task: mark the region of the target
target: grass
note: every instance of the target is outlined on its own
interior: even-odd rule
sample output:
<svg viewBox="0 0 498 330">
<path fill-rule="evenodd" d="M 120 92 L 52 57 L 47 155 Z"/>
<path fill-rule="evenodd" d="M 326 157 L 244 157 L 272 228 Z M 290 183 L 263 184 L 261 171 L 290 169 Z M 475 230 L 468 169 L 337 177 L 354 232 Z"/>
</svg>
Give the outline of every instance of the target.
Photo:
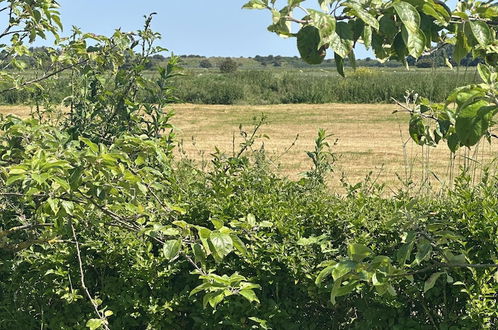
<svg viewBox="0 0 498 330">
<path fill-rule="evenodd" d="M 451 169 L 455 172 L 461 166 L 474 166 L 475 170 L 471 174 L 479 177 L 482 173 L 480 164 L 488 164 L 498 155 L 496 146 L 483 141 L 478 148 L 471 151 L 462 150 L 458 152 L 453 163 L 450 162 L 450 153 L 444 144 L 434 148 L 423 148 L 413 143 L 408 136 L 408 115 L 392 113 L 396 106 L 385 104 L 303 104 L 243 106 L 239 105 L 210 105 L 178 104 L 173 106 L 176 113 L 171 122 L 178 128 L 178 139 L 182 142 L 179 150 L 182 157 L 187 157 L 200 162 L 209 160 L 216 147 L 230 155 L 242 140 L 239 130 L 239 124 L 245 131 L 250 131 L 256 117 L 266 114 L 268 123 L 262 127 L 261 133 L 269 137 L 259 139 L 254 148 L 258 148 L 263 144 L 266 151 L 272 155 L 275 166 L 281 174 L 297 179 L 302 173 L 311 167 L 305 152 L 311 150 L 318 128 L 326 129 L 332 135 L 330 142 L 337 140 L 337 144 L 331 148 L 338 158 L 335 167 L 335 172 L 330 179 L 331 187 L 338 187 L 343 176 L 351 183 L 362 181 L 368 174 L 379 183 L 385 183 L 391 187 L 399 186 L 403 180 L 412 180 L 419 183 L 424 179 L 434 183 L 451 181 Z M 24 117 L 29 115 L 31 109 L 21 106 L 1 106 L 0 113 L 13 113 Z M 470 157 L 476 161 L 469 161 Z"/>
<path fill-rule="evenodd" d="M 393 187 L 402 183 L 399 178 L 416 182 L 427 180 L 437 183 L 436 175 L 441 182 L 449 181 L 452 168 L 454 172 L 461 166 L 470 166 L 468 159 L 473 157 L 483 164 L 488 164 L 497 154 L 496 146 L 483 141 L 481 146 L 470 152 L 462 149 L 456 156 L 452 167 L 450 161 L 450 153 L 444 144 L 434 148 L 423 148 L 412 142 L 408 135 L 408 116 L 401 114 L 392 115 L 395 105 L 345 104 L 245 106 L 199 105 L 183 104 L 174 106 L 176 113 L 172 121 L 179 130 L 179 138 L 183 140 L 183 148 L 186 155 L 199 161 L 209 159 L 209 154 L 217 147 L 229 154 L 233 149 L 233 136 L 237 137 L 235 144 L 241 143 L 238 124 L 243 124 L 245 130 L 249 130 L 254 118 L 264 113 L 268 116 L 268 124 L 262 128 L 261 133 L 267 135 L 270 139 L 260 139 L 258 146 L 264 143 L 265 150 L 273 154 L 280 172 L 293 178 L 298 178 L 301 173 L 309 169 L 310 165 L 305 152 L 313 149 L 313 141 L 319 128 L 323 128 L 333 135 L 331 142 L 337 139 L 337 144 L 331 148 L 338 157 L 335 173 L 331 179 L 331 184 L 337 188 L 340 184 L 339 179 L 344 175 L 349 182 L 359 182 L 371 173 L 372 178 Z M 472 174 L 478 176 L 482 175 L 479 165 Z M 292 144 L 298 134 L 299 136 L 295 144 L 289 151 L 282 155 Z"/>
<path fill-rule="evenodd" d="M 391 98 L 402 100 L 407 90 L 413 90 L 435 102 L 443 101 L 455 87 L 478 82 L 478 77 L 475 68 L 458 68 L 454 70 L 442 69 L 425 69 L 413 68 L 408 71 L 403 68 L 362 68 L 353 71 L 349 67 L 346 71 L 346 78 L 341 78 L 333 68 L 314 68 L 292 69 L 285 68 L 243 69 L 231 74 L 221 74 L 218 69 L 203 70 L 199 69 L 186 69 L 184 75 L 171 82 L 180 103 L 213 104 L 244 104 L 248 105 L 281 104 L 289 104 L 356 103 L 391 103 Z M 71 93 L 69 77 L 65 73 L 42 84 L 48 92 L 48 101 L 57 105 Z M 0 94 L 0 104 L 28 104 L 40 99 L 40 95 L 34 92 L 15 90 Z M 25 73 L 34 76 L 35 72 L 29 71 Z M 154 75 L 154 71 L 149 71 L 146 75 Z"/>
<path fill-rule="evenodd" d="M 348 70 L 345 78 L 340 77 L 333 69 L 295 70 L 243 70 L 230 74 L 221 74 L 215 71 L 188 71 L 186 75 L 176 80 L 173 85 L 177 90 L 177 95 L 181 101 L 188 103 L 209 104 L 277 104 L 310 103 L 314 104 L 329 103 L 391 103 L 392 98 L 403 99 L 406 90 L 413 90 L 435 102 L 442 102 L 452 90 L 457 87 L 477 82 L 478 78 L 474 68 L 468 69 L 451 70 L 441 69 L 433 70 L 429 69 L 407 70 L 401 68 L 397 70 L 387 69 L 360 68 L 356 71 Z"/>
</svg>

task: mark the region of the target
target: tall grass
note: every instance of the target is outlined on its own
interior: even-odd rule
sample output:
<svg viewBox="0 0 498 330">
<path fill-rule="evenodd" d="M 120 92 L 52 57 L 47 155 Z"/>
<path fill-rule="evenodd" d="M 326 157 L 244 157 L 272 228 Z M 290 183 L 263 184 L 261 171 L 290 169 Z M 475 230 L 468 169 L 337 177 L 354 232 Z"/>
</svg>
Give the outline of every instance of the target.
<svg viewBox="0 0 498 330">
<path fill-rule="evenodd" d="M 314 104 L 335 102 L 340 103 L 391 103 L 391 98 L 403 99 L 406 90 L 413 90 L 435 102 L 443 101 L 450 91 L 456 87 L 476 82 L 477 76 L 473 72 L 463 72 L 444 70 L 409 71 L 403 69 L 396 71 L 383 71 L 376 69 L 361 68 L 354 72 L 350 72 L 344 79 L 332 71 L 266 70 L 249 70 L 241 71 L 230 74 L 222 74 L 214 72 L 196 73 L 190 73 L 176 79 L 174 86 L 180 102 L 204 104 L 272 104 L 305 103 Z M 68 77 L 60 77 L 47 83 L 46 89 L 50 90 L 50 101 L 59 102 L 70 93 Z M 6 93 L 0 93 L 0 103 L 5 104 L 35 103 L 37 93 L 13 90 Z"/>
<path fill-rule="evenodd" d="M 476 82 L 476 75 L 447 71 L 406 71 L 402 72 L 365 69 L 361 69 L 351 73 L 345 78 L 328 72 L 272 71 L 242 71 L 232 74 L 217 74 L 213 73 L 184 76 L 177 80 L 175 84 L 179 98 L 182 102 L 213 104 L 239 104 L 326 103 L 332 102 L 345 103 L 391 103 L 391 98 L 402 99 L 406 90 L 413 90 L 435 102 L 443 101 L 450 91 L 456 87 Z"/>
</svg>

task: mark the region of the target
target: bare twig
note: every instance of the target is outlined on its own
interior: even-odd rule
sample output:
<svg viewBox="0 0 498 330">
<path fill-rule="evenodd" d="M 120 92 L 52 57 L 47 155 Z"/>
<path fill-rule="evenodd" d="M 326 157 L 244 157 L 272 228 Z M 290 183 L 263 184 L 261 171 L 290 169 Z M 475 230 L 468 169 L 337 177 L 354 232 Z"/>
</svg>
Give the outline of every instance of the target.
<svg viewBox="0 0 498 330">
<path fill-rule="evenodd" d="M 70 219 L 69 223 L 71 227 L 76 249 L 80 275 L 80 283 L 87 297 L 90 301 L 98 317 L 102 322 L 103 327 L 108 330 L 110 329 L 107 324 L 106 316 L 99 310 L 98 306 L 95 301 L 95 300 L 90 293 L 86 285 L 85 281 L 85 277 L 83 268 L 83 264 L 81 256 L 80 246 L 77 237 L 76 231 L 74 225 Z"/>
<path fill-rule="evenodd" d="M 47 223 L 45 224 L 34 224 L 26 225 L 15 227 L 9 229 L 4 231 L 0 231 L 0 237 L 8 236 L 9 235 L 16 232 L 26 230 L 38 228 L 43 227 L 49 227 L 55 225 L 52 223 Z"/>
<path fill-rule="evenodd" d="M 287 16 L 284 18 L 288 21 L 297 23 L 302 24 L 309 24 L 310 22 L 310 20 L 305 20 L 297 19 L 291 16 Z"/>
<path fill-rule="evenodd" d="M 393 111 L 393 114 L 400 112 L 406 112 L 411 114 L 415 114 L 419 115 L 424 118 L 435 120 L 437 121 L 438 120 L 435 116 L 427 114 L 417 112 L 413 109 L 412 109 L 405 105 L 400 102 L 394 98 L 392 96 L 391 100 L 395 102 L 396 104 L 402 108 L 402 110 L 397 110 Z"/>
<path fill-rule="evenodd" d="M 442 268 L 472 268 L 477 269 L 494 268 L 498 268 L 498 264 L 478 264 L 456 263 L 452 264 L 442 263 L 435 263 L 431 265 L 421 269 L 399 274 L 388 275 L 387 277 L 395 278 L 408 276 L 420 274 Z"/>
</svg>

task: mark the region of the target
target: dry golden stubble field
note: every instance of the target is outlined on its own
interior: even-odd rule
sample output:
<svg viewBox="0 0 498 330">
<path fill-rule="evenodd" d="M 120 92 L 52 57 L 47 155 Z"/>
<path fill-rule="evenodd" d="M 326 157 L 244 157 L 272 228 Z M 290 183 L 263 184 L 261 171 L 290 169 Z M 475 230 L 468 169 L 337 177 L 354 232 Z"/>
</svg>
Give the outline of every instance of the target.
<svg viewBox="0 0 498 330">
<path fill-rule="evenodd" d="M 463 149 L 457 153 L 452 167 L 450 153 L 444 144 L 435 148 L 421 147 L 412 142 L 408 134 L 408 114 L 391 114 L 397 106 L 384 104 L 301 104 L 252 106 L 242 105 L 213 105 L 177 104 L 172 106 L 176 113 L 172 121 L 178 132 L 178 140 L 182 141 L 180 150 L 184 152 L 183 156 L 199 161 L 210 159 L 210 154 L 217 148 L 231 155 L 234 146 L 233 142 L 235 137 L 235 150 L 242 140 L 238 131 L 241 123 L 244 130 L 251 131 L 255 118 L 265 114 L 268 123 L 261 128 L 260 133 L 269 136 L 258 141 L 253 148 L 259 148 L 263 142 L 265 149 L 271 156 L 279 172 L 294 179 L 310 168 L 311 164 L 305 152 L 311 150 L 319 127 L 334 135 L 329 139 L 331 144 L 337 140 L 337 144 L 331 148 L 338 158 L 335 166 L 335 172 L 329 180 L 333 188 L 339 186 L 341 177 L 345 176 L 350 183 L 362 181 L 371 171 L 373 179 L 392 187 L 401 185 L 400 179 L 412 178 L 414 182 L 419 183 L 427 176 L 432 183 L 448 182 L 450 167 L 456 174 L 459 167 L 466 163 L 476 169 L 472 173 L 478 179 L 481 174 L 481 165 L 490 164 L 498 154 L 496 143 L 490 145 L 484 141 L 475 150 L 468 151 Z M 21 106 L 1 106 L 0 113 L 13 113 L 23 117 L 29 115 L 31 109 Z M 285 152 L 294 143 L 293 147 Z"/>
</svg>

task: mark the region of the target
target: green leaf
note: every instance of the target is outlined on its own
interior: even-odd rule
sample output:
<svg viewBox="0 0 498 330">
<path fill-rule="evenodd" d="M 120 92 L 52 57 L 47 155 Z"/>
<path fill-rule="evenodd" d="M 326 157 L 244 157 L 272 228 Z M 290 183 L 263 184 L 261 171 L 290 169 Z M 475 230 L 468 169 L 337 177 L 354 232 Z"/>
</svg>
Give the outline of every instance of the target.
<svg viewBox="0 0 498 330">
<path fill-rule="evenodd" d="M 334 51 L 336 53 L 342 58 L 346 58 L 353 48 L 354 43 L 354 39 L 353 35 L 352 26 L 344 22 L 338 22 L 336 25 L 336 32 L 331 35 L 330 40 L 330 46 Z"/>
<path fill-rule="evenodd" d="M 343 4 L 347 7 L 351 8 L 353 15 L 359 18 L 366 24 L 369 26 L 373 27 L 374 29 L 379 30 L 379 23 L 375 17 L 362 7 L 360 3 L 356 2 L 346 2 Z"/>
<path fill-rule="evenodd" d="M 271 329 L 268 326 L 268 321 L 255 317 L 248 317 L 248 319 L 258 324 L 259 327 L 264 330 L 269 329 Z"/>
<path fill-rule="evenodd" d="M 103 325 L 103 320 L 99 319 L 91 319 L 87 321 L 86 326 L 87 327 L 91 330 L 95 330 L 99 328 Z"/>
<path fill-rule="evenodd" d="M 250 213 L 246 216 L 246 220 L 248 224 L 252 227 L 256 226 L 256 219 L 254 215 Z"/>
<path fill-rule="evenodd" d="M 481 46 L 485 46 L 492 43 L 493 41 L 493 35 L 487 23 L 486 23 L 482 21 L 469 21 L 468 24 L 470 24 L 470 28 L 473 34 L 473 35 L 477 41 Z"/>
<path fill-rule="evenodd" d="M 349 258 L 353 260 L 353 261 L 360 262 L 372 254 L 372 251 L 366 246 L 362 244 L 350 244 L 348 247 L 348 254 Z"/>
<path fill-rule="evenodd" d="M 487 65 L 480 63 L 479 63 L 477 67 L 479 74 L 482 80 L 488 84 L 491 84 L 491 76 L 492 74 L 490 69 Z"/>
<path fill-rule="evenodd" d="M 319 236 L 302 237 L 297 241 L 297 245 L 303 246 L 307 246 L 320 243 L 328 236 L 324 235 L 321 235 Z"/>
<path fill-rule="evenodd" d="M 444 272 L 436 272 L 438 273 L 434 273 L 425 281 L 424 286 L 424 292 L 426 292 L 434 287 L 435 284 L 437 280 Z"/>
<path fill-rule="evenodd" d="M 217 230 L 221 229 L 224 225 L 224 222 L 222 220 L 216 219 L 210 219 L 210 220 L 213 224 L 215 229 Z"/>
<path fill-rule="evenodd" d="M 169 240 L 164 243 L 163 248 L 163 252 L 166 259 L 170 260 L 170 261 L 174 259 L 178 256 L 181 246 L 181 240 Z"/>
<path fill-rule="evenodd" d="M 400 265 L 405 265 L 406 262 L 409 258 L 413 249 L 414 243 L 412 240 L 411 242 L 407 243 L 406 243 L 398 250 L 397 255 L 397 260 Z"/>
<path fill-rule="evenodd" d="M 337 72 L 343 77 L 345 77 L 344 68 L 344 60 L 341 56 L 336 53 L 334 53 L 334 58 L 336 66 Z"/>
<path fill-rule="evenodd" d="M 471 49 L 469 45 L 468 46 L 467 38 L 464 32 L 464 28 L 461 24 L 457 26 L 456 41 L 454 50 L 453 55 L 454 60 L 458 63 L 469 53 Z M 464 25 L 466 24 L 468 23 L 464 23 Z"/>
<path fill-rule="evenodd" d="M 267 5 L 261 0 L 251 0 L 242 6 L 243 9 L 263 9 L 267 8 Z"/>
<path fill-rule="evenodd" d="M 336 301 L 335 297 L 338 297 L 346 295 L 352 292 L 356 286 L 356 282 L 354 281 L 350 282 L 343 286 L 341 286 L 341 281 L 335 281 L 331 291 L 331 294 L 330 299 L 332 304 L 335 305 Z"/>
<path fill-rule="evenodd" d="M 208 255 L 211 253 L 208 241 L 210 237 L 211 233 L 212 232 L 208 229 L 204 227 L 200 226 L 196 226 L 196 228 L 198 231 L 199 237 L 204 248 Z"/>
<path fill-rule="evenodd" d="M 455 153 L 458 149 L 460 146 L 460 141 L 457 134 L 455 133 L 448 136 L 447 141 L 448 148 L 449 148 L 451 152 Z"/>
<path fill-rule="evenodd" d="M 368 49 L 371 47 L 372 41 L 372 30 L 370 26 L 365 26 L 363 31 L 362 38 L 364 44 L 367 49 Z"/>
<path fill-rule="evenodd" d="M 312 25 L 319 29 L 320 37 L 321 41 L 318 48 L 322 46 L 328 42 L 330 37 L 334 33 L 336 26 L 336 22 L 334 17 L 326 13 L 310 9 L 309 14 L 312 21 L 311 25 Z"/>
<path fill-rule="evenodd" d="M 216 292 L 211 292 L 213 293 L 208 293 L 204 296 L 203 301 L 203 306 L 206 307 L 208 303 L 215 309 L 218 304 L 223 300 L 225 296 L 223 292 L 220 293 Z"/>
<path fill-rule="evenodd" d="M 232 251 L 233 251 L 233 241 L 229 234 L 216 231 L 212 231 L 210 235 L 210 240 L 213 246 L 220 257 L 222 258 L 227 255 Z"/>
<path fill-rule="evenodd" d="M 403 27 L 402 32 L 403 39 L 407 47 L 409 54 L 415 58 L 419 58 L 422 54 L 425 48 L 426 41 L 425 36 L 420 29 L 411 30 Z"/>
<path fill-rule="evenodd" d="M 396 297 L 397 293 L 392 285 L 389 284 L 387 287 L 387 291 L 390 295 L 394 297 L 395 295 Z"/>
<path fill-rule="evenodd" d="M 296 6 L 297 6 L 305 0 L 288 0 L 288 6 L 292 8 Z"/>
<path fill-rule="evenodd" d="M 348 55 L 349 62 L 351 66 L 354 69 L 352 70 L 356 70 L 357 67 L 355 54 L 354 51 L 351 51 Z"/>
<path fill-rule="evenodd" d="M 300 55 L 303 60 L 309 64 L 318 64 L 322 63 L 325 57 L 326 53 L 324 46 L 320 46 L 321 42 L 320 31 L 314 26 L 309 25 L 300 29 L 297 35 L 297 47 L 299 51 Z"/>
<path fill-rule="evenodd" d="M 336 304 L 336 300 L 337 292 L 340 286 L 341 282 L 339 281 L 335 281 L 332 288 L 330 298 L 330 302 L 331 300 L 332 305 L 334 305 Z"/>
<path fill-rule="evenodd" d="M 323 11 L 327 12 L 330 8 L 330 6 L 333 1 L 334 0 L 318 0 L 320 7 Z"/>
<path fill-rule="evenodd" d="M 194 244 L 193 244 L 192 248 L 196 262 L 205 263 L 206 261 L 207 256 L 205 251 L 201 244 L 196 243 Z"/>
<path fill-rule="evenodd" d="M 260 226 L 258 227 L 265 228 L 269 228 L 273 226 L 273 223 L 269 221 L 261 221 L 258 225 Z"/>
<path fill-rule="evenodd" d="M 193 296 L 194 295 L 199 292 L 204 291 L 212 286 L 212 284 L 208 282 L 205 282 L 196 287 L 190 292 L 189 297 Z"/>
<path fill-rule="evenodd" d="M 443 25 L 447 25 L 447 24 L 450 19 L 450 15 L 442 5 L 436 3 L 431 1 L 428 1 L 423 3 L 422 9 L 423 13 L 429 16 L 433 17 L 437 20 L 439 24 Z"/>
<path fill-rule="evenodd" d="M 27 172 L 26 169 L 13 167 L 13 169 L 12 167 L 8 173 L 9 176 L 13 175 L 17 175 L 24 174 Z"/>
<path fill-rule="evenodd" d="M 483 100 L 476 100 L 465 105 L 459 110 L 455 125 L 456 133 L 462 146 L 470 147 L 478 143 L 479 141 L 488 130 L 490 122 L 497 108 L 489 105 L 487 101 Z"/>
<path fill-rule="evenodd" d="M 467 262 L 466 258 L 464 254 L 460 254 L 458 255 L 454 255 L 447 258 L 449 259 L 448 262 L 450 264 L 466 264 Z"/>
<path fill-rule="evenodd" d="M 401 1 L 393 2 L 393 6 L 398 16 L 401 20 L 406 28 L 412 32 L 418 30 L 420 26 L 420 16 L 418 12 L 414 6 L 407 2 Z"/>
<path fill-rule="evenodd" d="M 315 281 L 315 284 L 318 285 L 323 282 L 323 281 L 326 277 L 330 275 L 335 268 L 335 265 L 330 265 L 332 266 L 327 266 L 327 267 L 321 270 Z"/>
<path fill-rule="evenodd" d="M 250 302 L 256 301 L 258 303 L 260 302 L 256 295 L 254 291 L 250 289 L 244 289 L 239 292 L 239 293 Z"/>
<path fill-rule="evenodd" d="M 417 252 L 415 258 L 416 262 L 419 264 L 423 261 L 430 257 L 430 253 L 432 252 L 432 247 L 430 242 L 426 239 L 421 239 L 417 244 Z"/>
<path fill-rule="evenodd" d="M 342 261 L 335 265 L 335 266 L 332 272 L 332 276 L 334 280 L 335 281 L 336 281 L 352 271 L 356 269 L 356 262 L 355 262 L 348 260 L 344 260 L 346 261 Z"/>
<path fill-rule="evenodd" d="M 425 144 L 423 139 L 425 135 L 425 126 L 421 117 L 417 115 L 412 115 L 409 124 L 409 133 L 411 137 L 417 144 L 421 145 Z"/>
<path fill-rule="evenodd" d="M 406 58 L 409 54 L 407 48 L 403 39 L 402 33 L 398 33 L 395 38 L 393 43 L 391 49 L 394 50 L 394 54 L 396 54 L 398 59 L 402 62 L 405 67 L 408 68 L 408 64 L 406 60 Z"/>
<path fill-rule="evenodd" d="M 230 234 L 230 236 L 233 242 L 234 247 L 244 256 L 248 255 L 247 254 L 247 250 L 246 246 L 242 240 L 236 235 L 234 234 Z"/>
<path fill-rule="evenodd" d="M 372 47 L 374 51 L 375 55 L 379 61 L 383 62 L 386 61 L 389 56 L 388 52 L 387 54 L 385 47 L 384 49 L 383 39 L 379 34 L 374 31 L 372 35 Z"/>
<path fill-rule="evenodd" d="M 81 137 L 79 137 L 79 140 L 88 146 L 90 149 L 91 150 L 96 153 L 100 150 L 99 149 L 98 145 L 94 143 L 87 138 Z"/>
</svg>

